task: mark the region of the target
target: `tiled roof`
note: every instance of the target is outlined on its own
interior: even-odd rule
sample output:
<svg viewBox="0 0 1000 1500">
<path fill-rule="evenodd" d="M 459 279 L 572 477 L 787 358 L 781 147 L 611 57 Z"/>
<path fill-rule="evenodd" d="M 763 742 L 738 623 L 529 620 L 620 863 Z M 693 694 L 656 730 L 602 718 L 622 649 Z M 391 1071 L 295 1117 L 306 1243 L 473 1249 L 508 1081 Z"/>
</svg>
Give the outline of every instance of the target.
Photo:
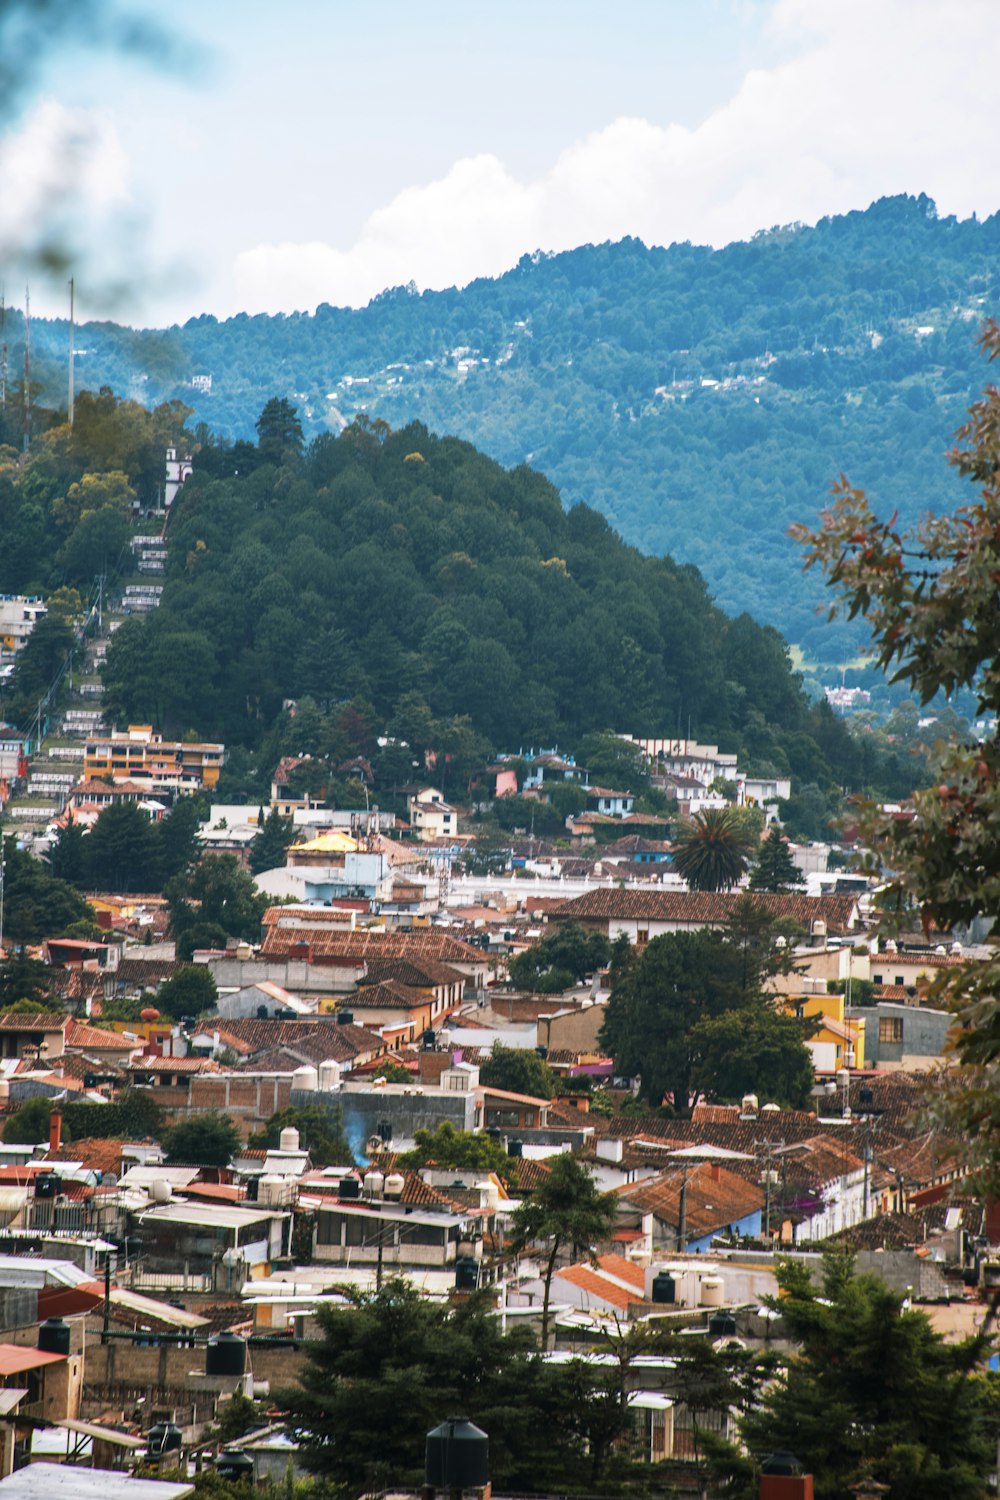
<svg viewBox="0 0 1000 1500">
<path fill-rule="evenodd" d="M 431 998 L 421 990 L 392 979 L 365 985 L 344 999 L 343 1009 L 351 1011 L 369 1009 L 387 1009 L 406 1012 L 425 1008 L 432 1003 Z"/>
<path fill-rule="evenodd" d="M 597 1257 L 597 1267 L 602 1271 L 620 1280 L 626 1281 L 642 1295 L 645 1290 L 645 1273 L 643 1268 L 621 1255 L 611 1254 L 605 1254 Z"/>
<path fill-rule="evenodd" d="M 427 1207 L 447 1209 L 453 1205 L 444 1191 L 438 1189 L 425 1182 L 416 1171 L 406 1171 L 404 1189 L 400 1201 L 404 1206 L 415 1207 Z"/>
<path fill-rule="evenodd" d="M 173 1057 L 166 1057 L 147 1055 L 131 1061 L 128 1066 L 128 1071 L 134 1073 L 197 1074 L 220 1071 L 218 1063 L 210 1059 L 197 1056 Z"/>
<path fill-rule="evenodd" d="M 646 888 L 628 889 L 602 888 L 589 891 L 564 903 L 553 915 L 568 919 L 653 920 L 705 925 L 722 924 L 729 920 L 741 895 L 730 893 L 660 891 Z M 788 894 L 757 893 L 753 899 L 775 918 L 792 920 L 808 928 L 813 921 L 824 920 L 829 932 L 847 932 L 856 916 L 856 902 L 853 897 L 837 896 L 812 897 Z"/>
<path fill-rule="evenodd" d="M 587 1265 L 578 1264 L 560 1269 L 556 1274 L 556 1278 L 569 1282 L 591 1296 L 618 1309 L 623 1312 L 627 1312 L 631 1304 L 638 1300 L 644 1300 L 641 1293 L 627 1290 Z"/>
<path fill-rule="evenodd" d="M 71 1018 L 64 1012 L 40 1011 L 32 1013 L 14 1013 L 6 1012 L 0 1015 L 0 1033 L 12 1033 L 65 1030 L 69 1026 Z"/>
<path fill-rule="evenodd" d="M 933 1229 L 942 1227 L 948 1204 L 940 1203 L 926 1209 L 903 1214 L 894 1212 L 885 1213 L 858 1223 L 830 1237 L 830 1242 L 854 1250 L 898 1250 L 922 1244 Z"/>
<path fill-rule="evenodd" d="M 61 1146 L 55 1151 L 49 1151 L 45 1160 L 50 1163 L 60 1161 L 81 1162 L 85 1170 L 117 1175 L 121 1173 L 123 1141 L 119 1139 L 84 1138 Z"/>
<path fill-rule="evenodd" d="M 329 1060 L 345 1063 L 370 1054 L 378 1057 L 385 1049 L 384 1044 L 376 1032 L 357 1025 L 344 1025 L 333 1027 L 327 1026 L 300 1034 L 295 1039 L 261 1053 L 255 1053 L 245 1066 L 263 1072 L 290 1072 L 304 1065 L 318 1065 Z"/>
<path fill-rule="evenodd" d="M 181 966 L 176 960 L 160 959 L 134 958 L 123 957 L 115 970 L 105 977 L 112 979 L 115 983 L 147 987 L 153 986 L 162 980 L 169 980 Z"/>
<path fill-rule="evenodd" d="M 524 1194 L 533 1192 L 549 1178 L 551 1167 L 543 1161 L 522 1157 L 520 1158 L 510 1158 L 508 1164 L 512 1169 L 512 1178 L 517 1190 Z"/>
<path fill-rule="evenodd" d="M 420 988 L 460 984 L 464 984 L 465 975 L 447 965 L 428 958 L 414 959 L 407 957 L 369 957 L 366 963 L 367 975 L 359 981 L 361 985 L 384 980 L 396 980 L 411 987 Z"/>
<path fill-rule="evenodd" d="M 703 1163 L 686 1171 L 685 1214 L 687 1237 L 695 1239 L 722 1229 L 763 1208 L 765 1195 L 758 1186 L 724 1167 Z M 643 1213 L 649 1212 L 673 1229 L 677 1228 L 680 1216 L 680 1194 L 685 1172 L 678 1166 L 649 1183 L 619 1189 L 621 1200 Z"/>
<path fill-rule="evenodd" d="M 100 1050 L 114 1050 L 126 1054 L 136 1049 L 141 1043 L 127 1040 L 122 1033 L 100 1029 L 74 1020 L 66 1034 L 65 1043 L 66 1047 L 81 1050 L 91 1049 Z"/>
<path fill-rule="evenodd" d="M 290 948 L 299 943 L 311 943 L 315 955 L 338 959 L 348 963 L 385 958 L 407 958 L 415 962 L 430 960 L 436 963 L 475 963 L 481 966 L 485 960 L 482 953 L 445 933 L 430 931 L 415 933 L 376 933 L 340 931 L 327 928 L 297 928 L 272 926 L 267 931 L 261 949 L 262 956 L 285 956 Z"/>
</svg>

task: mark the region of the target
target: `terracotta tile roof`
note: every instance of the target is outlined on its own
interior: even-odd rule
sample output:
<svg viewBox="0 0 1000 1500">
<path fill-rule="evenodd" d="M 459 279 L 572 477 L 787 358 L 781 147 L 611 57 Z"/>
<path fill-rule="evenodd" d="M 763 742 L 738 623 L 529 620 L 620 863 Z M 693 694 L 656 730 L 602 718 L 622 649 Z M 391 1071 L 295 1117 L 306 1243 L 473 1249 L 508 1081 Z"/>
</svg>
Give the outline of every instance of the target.
<svg viewBox="0 0 1000 1500">
<path fill-rule="evenodd" d="M 394 979 L 388 979 L 364 985 L 343 1000 L 343 1009 L 350 1011 L 368 1009 L 386 1009 L 407 1012 L 425 1008 L 432 1003 L 432 997 L 423 991 Z"/>
<path fill-rule="evenodd" d="M 155 987 L 159 982 L 170 980 L 182 965 L 176 960 L 123 957 L 115 970 L 105 975 L 105 979 L 113 981 L 116 987 L 127 985 L 142 989 Z"/>
<path fill-rule="evenodd" d="M 830 1243 L 856 1250 L 897 1250 L 923 1244 L 931 1231 L 942 1227 L 949 1204 L 939 1203 L 922 1210 L 903 1214 L 890 1212 L 860 1222 L 830 1237 Z"/>
<path fill-rule="evenodd" d="M 620 1286 L 615 1282 L 586 1265 L 573 1265 L 556 1271 L 556 1279 L 569 1282 L 596 1299 L 610 1305 L 623 1312 L 627 1312 L 632 1303 L 645 1298 Z"/>
<path fill-rule="evenodd" d="M 50 1031 L 67 1030 L 71 1023 L 71 1019 L 65 1012 L 40 1011 L 32 1013 L 14 1013 L 6 1012 L 0 1015 L 0 1033 Z"/>
<path fill-rule="evenodd" d="M 474 963 L 480 967 L 484 962 L 484 955 L 479 951 L 445 933 L 424 930 L 418 933 L 373 933 L 330 930 L 326 928 L 298 928 L 273 926 L 267 929 L 260 951 L 263 956 L 285 956 L 290 948 L 299 943 L 311 943 L 315 955 L 348 963 L 386 958 L 410 959 L 414 962 L 432 961 L 436 963 Z"/>
<path fill-rule="evenodd" d="M 371 957 L 366 962 L 367 974 L 358 982 L 363 986 L 369 983 L 393 980 L 415 988 L 426 988 L 440 986 L 464 985 L 465 975 L 445 964 L 429 959 L 414 960 L 408 957 L 391 957 L 387 958 Z"/>
<path fill-rule="evenodd" d="M 722 1166 L 703 1163 L 687 1169 L 686 1201 L 685 1212 L 688 1239 L 695 1239 L 720 1230 L 763 1208 L 764 1195 L 760 1187 Z M 677 1166 L 650 1183 L 619 1188 L 620 1199 L 630 1207 L 644 1213 L 651 1213 L 672 1229 L 677 1230 L 680 1214 L 680 1195 L 684 1172 Z"/>
<path fill-rule="evenodd" d="M 621 1255 L 613 1254 L 605 1254 L 597 1257 L 597 1266 L 600 1270 L 621 1280 L 626 1281 L 642 1295 L 645 1290 L 645 1273 L 643 1268 Z"/>
<path fill-rule="evenodd" d="M 630 889 L 600 888 L 565 902 L 552 915 L 570 920 L 591 919 L 646 920 L 685 923 L 698 926 L 723 924 L 729 919 L 740 895 L 728 893 L 661 891 L 647 888 Z M 828 932 L 850 931 L 857 916 L 857 904 L 852 896 L 807 897 L 803 895 L 759 893 L 754 899 L 773 916 L 791 920 L 807 928 L 816 920 L 825 920 Z"/>
<path fill-rule="evenodd" d="M 127 1071 L 131 1073 L 198 1074 L 221 1071 L 218 1063 L 211 1059 L 198 1056 L 172 1057 L 164 1057 L 152 1055 L 145 1055 L 130 1062 Z"/>
<path fill-rule="evenodd" d="M 379 1057 L 385 1050 L 385 1044 L 376 1032 L 355 1024 L 333 1027 L 325 1026 L 314 1034 L 304 1033 L 293 1040 L 263 1052 L 255 1053 L 240 1066 L 263 1072 L 290 1072 L 303 1065 L 319 1066 L 323 1061 L 353 1062 L 362 1057 Z"/>
<path fill-rule="evenodd" d="M 537 1189 L 549 1176 L 551 1169 L 545 1162 L 529 1158 L 509 1158 L 508 1166 L 512 1168 L 512 1178 L 514 1186 L 523 1194 L 529 1194 Z"/>
<path fill-rule="evenodd" d="M 848 1174 L 860 1171 L 863 1167 L 863 1160 L 852 1152 L 847 1140 L 835 1140 L 829 1136 L 821 1135 L 775 1151 L 774 1162 L 788 1179 L 806 1183 L 810 1186 L 821 1188 Z"/>
<path fill-rule="evenodd" d="M 432 1186 L 424 1181 L 416 1171 L 406 1171 L 404 1189 L 400 1202 L 405 1206 L 416 1207 L 428 1207 L 446 1209 L 452 1207 L 452 1203 L 446 1192 Z"/>
<path fill-rule="evenodd" d="M 123 1140 L 117 1139 L 85 1138 L 62 1145 L 55 1151 L 49 1151 L 45 1160 L 50 1163 L 61 1161 L 80 1162 L 87 1171 L 99 1171 L 105 1175 L 121 1175 Z"/>
<path fill-rule="evenodd" d="M 66 1034 L 65 1047 L 77 1050 L 95 1049 L 100 1050 L 113 1050 L 126 1054 L 135 1050 L 142 1043 L 127 1040 L 122 1033 L 100 1029 L 74 1019 Z"/>
<path fill-rule="evenodd" d="M 52 1068 L 66 1078 L 72 1077 L 82 1083 L 87 1074 L 113 1075 L 121 1080 L 126 1076 L 119 1062 L 100 1058 L 83 1052 L 71 1054 L 66 1053 L 53 1060 Z"/>
</svg>

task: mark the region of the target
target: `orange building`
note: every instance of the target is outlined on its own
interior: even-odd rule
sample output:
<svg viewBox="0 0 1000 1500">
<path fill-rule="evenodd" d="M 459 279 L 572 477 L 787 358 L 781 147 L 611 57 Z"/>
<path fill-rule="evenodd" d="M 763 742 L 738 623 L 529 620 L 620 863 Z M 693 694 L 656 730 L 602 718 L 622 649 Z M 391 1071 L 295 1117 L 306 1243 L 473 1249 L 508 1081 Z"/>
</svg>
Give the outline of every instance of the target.
<svg viewBox="0 0 1000 1500">
<path fill-rule="evenodd" d="M 107 736 L 88 739 L 85 750 L 85 779 L 111 776 L 114 781 L 130 781 L 154 791 L 185 791 L 216 786 L 226 758 L 225 745 L 216 743 L 166 741 L 148 725 L 130 725 L 125 733 L 114 730 Z"/>
</svg>

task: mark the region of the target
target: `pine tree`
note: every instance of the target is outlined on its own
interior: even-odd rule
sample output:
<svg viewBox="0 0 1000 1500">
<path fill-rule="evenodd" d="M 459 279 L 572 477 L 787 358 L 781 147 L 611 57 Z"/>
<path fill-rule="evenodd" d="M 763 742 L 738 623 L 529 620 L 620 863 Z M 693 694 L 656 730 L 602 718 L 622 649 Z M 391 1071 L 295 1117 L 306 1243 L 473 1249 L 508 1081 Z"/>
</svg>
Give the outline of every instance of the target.
<svg viewBox="0 0 1000 1500">
<path fill-rule="evenodd" d="M 763 841 L 758 852 L 758 857 L 750 873 L 749 890 L 754 891 L 783 893 L 804 887 L 805 882 L 801 871 L 792 858 L 787 841 L 776 825 Z"/>
</svg>

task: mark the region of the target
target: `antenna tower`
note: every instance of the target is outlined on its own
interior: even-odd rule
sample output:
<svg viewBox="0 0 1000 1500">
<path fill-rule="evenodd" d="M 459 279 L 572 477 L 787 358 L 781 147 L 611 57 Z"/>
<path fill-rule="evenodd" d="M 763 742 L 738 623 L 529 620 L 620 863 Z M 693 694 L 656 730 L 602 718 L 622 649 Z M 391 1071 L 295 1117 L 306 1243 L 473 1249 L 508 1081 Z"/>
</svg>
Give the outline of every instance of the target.
<svg viewBox="0 0 1000 1500">
<path fill-rule="evenodd" d="M 26 288 L 24 339 L 24 381 L 23 404 L 23 449 L 28 452 L 30 436 L 30 288 Z"/>
<path fill-rule="evenodd" d="M 69 282 L 70 304 L 69 330 L 68 369 L 68 422 L 71 427 L 74 420 L 74 329 L 75 278 L 71 278 Z"/>
</svg>

